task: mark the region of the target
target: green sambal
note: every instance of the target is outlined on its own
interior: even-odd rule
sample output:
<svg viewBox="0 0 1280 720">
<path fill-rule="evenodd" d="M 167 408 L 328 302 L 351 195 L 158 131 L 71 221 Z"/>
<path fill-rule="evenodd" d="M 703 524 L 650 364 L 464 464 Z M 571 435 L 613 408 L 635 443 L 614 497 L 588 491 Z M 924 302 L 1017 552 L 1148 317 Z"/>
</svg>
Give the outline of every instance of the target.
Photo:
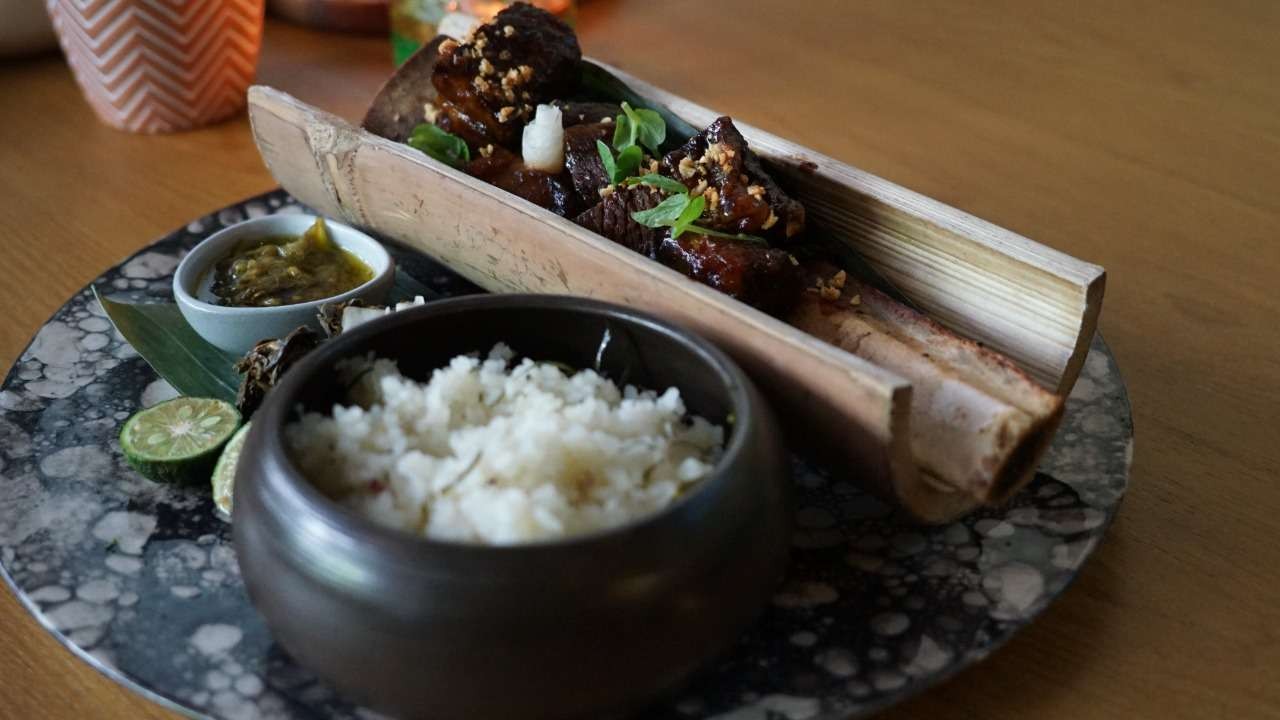
<svg viewBox="0 0 1280 720">
<path fill-rule="evenodd" d="M 244 307 L 274 307 L 328 298 L 352 290 L 373 278 L 373 270 L 357 257 L 332 241 L 322 218 L 318 218 L 314 225 L 299 237 L 286 236 L 244 241 L 215 265 L 211 291 L 220 305 Z"/>
</svg>

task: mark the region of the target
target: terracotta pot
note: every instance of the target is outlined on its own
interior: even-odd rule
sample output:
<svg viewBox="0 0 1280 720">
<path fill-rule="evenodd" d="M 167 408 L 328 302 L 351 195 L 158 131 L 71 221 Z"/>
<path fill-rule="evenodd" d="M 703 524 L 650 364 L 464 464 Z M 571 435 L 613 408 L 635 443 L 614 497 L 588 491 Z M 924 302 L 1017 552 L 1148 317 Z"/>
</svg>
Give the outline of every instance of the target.
<svg viewBox="0 0 1280 720">
<path fill-rule="evenodd" d="M 263 28 L 263 0 L 196 0 L 188 2 L 154 0 L 47 0 L 47 8 L 67 60 L 89 104 L 104 123 L 121 130 L 144 133 L 171 132 L 199 127 L 233 116 L 245 108 L 247 89 L 254 77 Z"/>
</svg>

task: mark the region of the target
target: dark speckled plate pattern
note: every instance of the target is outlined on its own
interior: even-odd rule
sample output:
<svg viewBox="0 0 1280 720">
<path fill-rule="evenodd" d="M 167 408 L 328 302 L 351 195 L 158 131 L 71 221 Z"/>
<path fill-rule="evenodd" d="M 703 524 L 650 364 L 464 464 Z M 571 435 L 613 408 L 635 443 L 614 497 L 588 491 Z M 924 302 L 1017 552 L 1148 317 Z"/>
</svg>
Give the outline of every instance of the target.
<svg viewBox="0 0 1280 720">
<path fill-rule="evenodd" d="M 0 558 L 5 576 L 37 619 L 75 652 L 116 680 L 186 714 L 232 719 L 373 718 L 294 665 L 275 645 L 243 592 L 226 524 L 216 516 L 206 489 L 157 486 L 134 474 L 124 463 L 115 435 L 128 415 L 173 393 L 113 330 L 87 288 L 72 298 L 39 332 L 9 373 L 0 392 Z M 912 695 L 986 656 L 1032 619 L 1069 585 L 1106 530 L 1125 491 L 1132 448 L 1132 424 L 1124 385 L 1107 347 L 1098 339 L 1093 347 L 1054 446 L 1035 481 L 1007 505 L 937 528 L 917 528 L 859 489 L 849 473 L 793 459 L 799 495 L 791 574 L 762 619 L 726 656 L 676 697 L 646 715 L 663 719 L 822 720 L 862 716 Z M 170 300 L 171 275 L 182 255 L 201 239 L 243 218 L 302 209 L 280 190 L 233 205 L 189 224 L 104 273 L 94 284 L 108 293 L 134 299 Z M 420 254 L 399 251 L 400 267 L 444 297 L 477 289 Z"/>
</svg>

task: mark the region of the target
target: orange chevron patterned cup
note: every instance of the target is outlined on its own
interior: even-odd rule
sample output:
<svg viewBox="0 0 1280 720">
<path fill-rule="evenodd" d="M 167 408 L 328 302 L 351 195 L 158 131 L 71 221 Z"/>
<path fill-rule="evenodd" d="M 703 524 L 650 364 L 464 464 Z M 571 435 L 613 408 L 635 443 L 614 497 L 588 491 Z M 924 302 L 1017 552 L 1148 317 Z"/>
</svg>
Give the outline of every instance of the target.
<svg viewBox="0 0 1280 720">
<path fill-rule="evenodd" d="M 74 75 L 86 99 L 102 122 L 121 130 L 143 133 L 161 133 L 192 129 L 230 117 L 246 107 L 246 91 L 255 73 L 263 25 L 264 0 L 46 0 L 48 12 Z"/>
</svg>

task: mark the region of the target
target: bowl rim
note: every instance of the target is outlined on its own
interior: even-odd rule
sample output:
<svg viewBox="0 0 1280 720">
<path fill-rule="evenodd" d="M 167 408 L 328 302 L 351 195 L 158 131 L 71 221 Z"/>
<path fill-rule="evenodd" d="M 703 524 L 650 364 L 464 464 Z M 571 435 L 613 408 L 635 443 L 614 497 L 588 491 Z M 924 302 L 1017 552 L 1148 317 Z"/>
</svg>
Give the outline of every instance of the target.
<svg viewBox="0 0 1280 720">
<path fill-rule="evenodd" d="M 364 231 L 326 216 L 310 213 L 278 213 L 240 221 L 224 228 L 197 243 L 181 260 L 173 274 L 172 291 L 176 302 L 203 313 L 220 316 L 240 315 L 251 316 L 268 316 L 307 310 L 331 303 L 343 302 L 362 295 L 385 281 L 395 270 L 394 258 L 382 243 Z M 304 218 L 309 225 L 322 218 L 328 228 L 339 230 L 332 233 L 333 241 L 343 248 L 362 243 L 370 252 L 376 262 L 369 262 L 374 275 L 365 282 L 339 294 L 302 302 L 269 307 L 216 305 L 200 299 L 187 290 L 185 279 L 194 274 L 196 284 L 215 259 L 208 256 L 223 249 L 229 238 L 249 232 L 253 227 L 300 223 Z"/>
<path fill-rule="evenodd" d="M 259 473 L 268 474 L 278 471 L 283 481 L 274 484 L 287 495 L 282 502 L 307 508 L 323 524 L 323 529 L 301 518 L 295 527 L 304 533 L 323 536 L 316 540 L 332 541 L 332 531 L 345 540 L 354 540 L 389 551 L 428 551 L 464 557 L 478 555 L 511 557 L 579 549 L 653 531 L 682 512 L 707 504 L 717 489 L 730 481 L 727 469 L 749 451 L 747 440 L 767 431 L 769 423 L 761 423 L 756 412 L 768 411 L 745 372 L 725 353 L 694 331 L 622 305 L 576 296 L 540 294 L 481 294 L 439 300 L 386 315 L 366 323 L 327 342 L 303 358 L 298 366 L 291 369 L 255 415 L 252 433 L 261 435 L 261 450 L 254 459 Z M 367 339 L 434 317 L 505 307 L 563 310 L 619 320 L 659 333 L 678 342 L 713 370 L 728 397 L 733 420 L 724 450 L 707 476 L 669 505 L 616 526 L 577 534 L 509 544 L 487 544 L 430 538 L 379 524 L 328 498 L 306 478 L 294 461 L 283 434 L 297 403 L 293 401 L 319 367 L 346 353 L 346 347 L 363 343 Z M 386 552 L 376 552 L 377 557 L 391 559 Z"/>
</svg>

